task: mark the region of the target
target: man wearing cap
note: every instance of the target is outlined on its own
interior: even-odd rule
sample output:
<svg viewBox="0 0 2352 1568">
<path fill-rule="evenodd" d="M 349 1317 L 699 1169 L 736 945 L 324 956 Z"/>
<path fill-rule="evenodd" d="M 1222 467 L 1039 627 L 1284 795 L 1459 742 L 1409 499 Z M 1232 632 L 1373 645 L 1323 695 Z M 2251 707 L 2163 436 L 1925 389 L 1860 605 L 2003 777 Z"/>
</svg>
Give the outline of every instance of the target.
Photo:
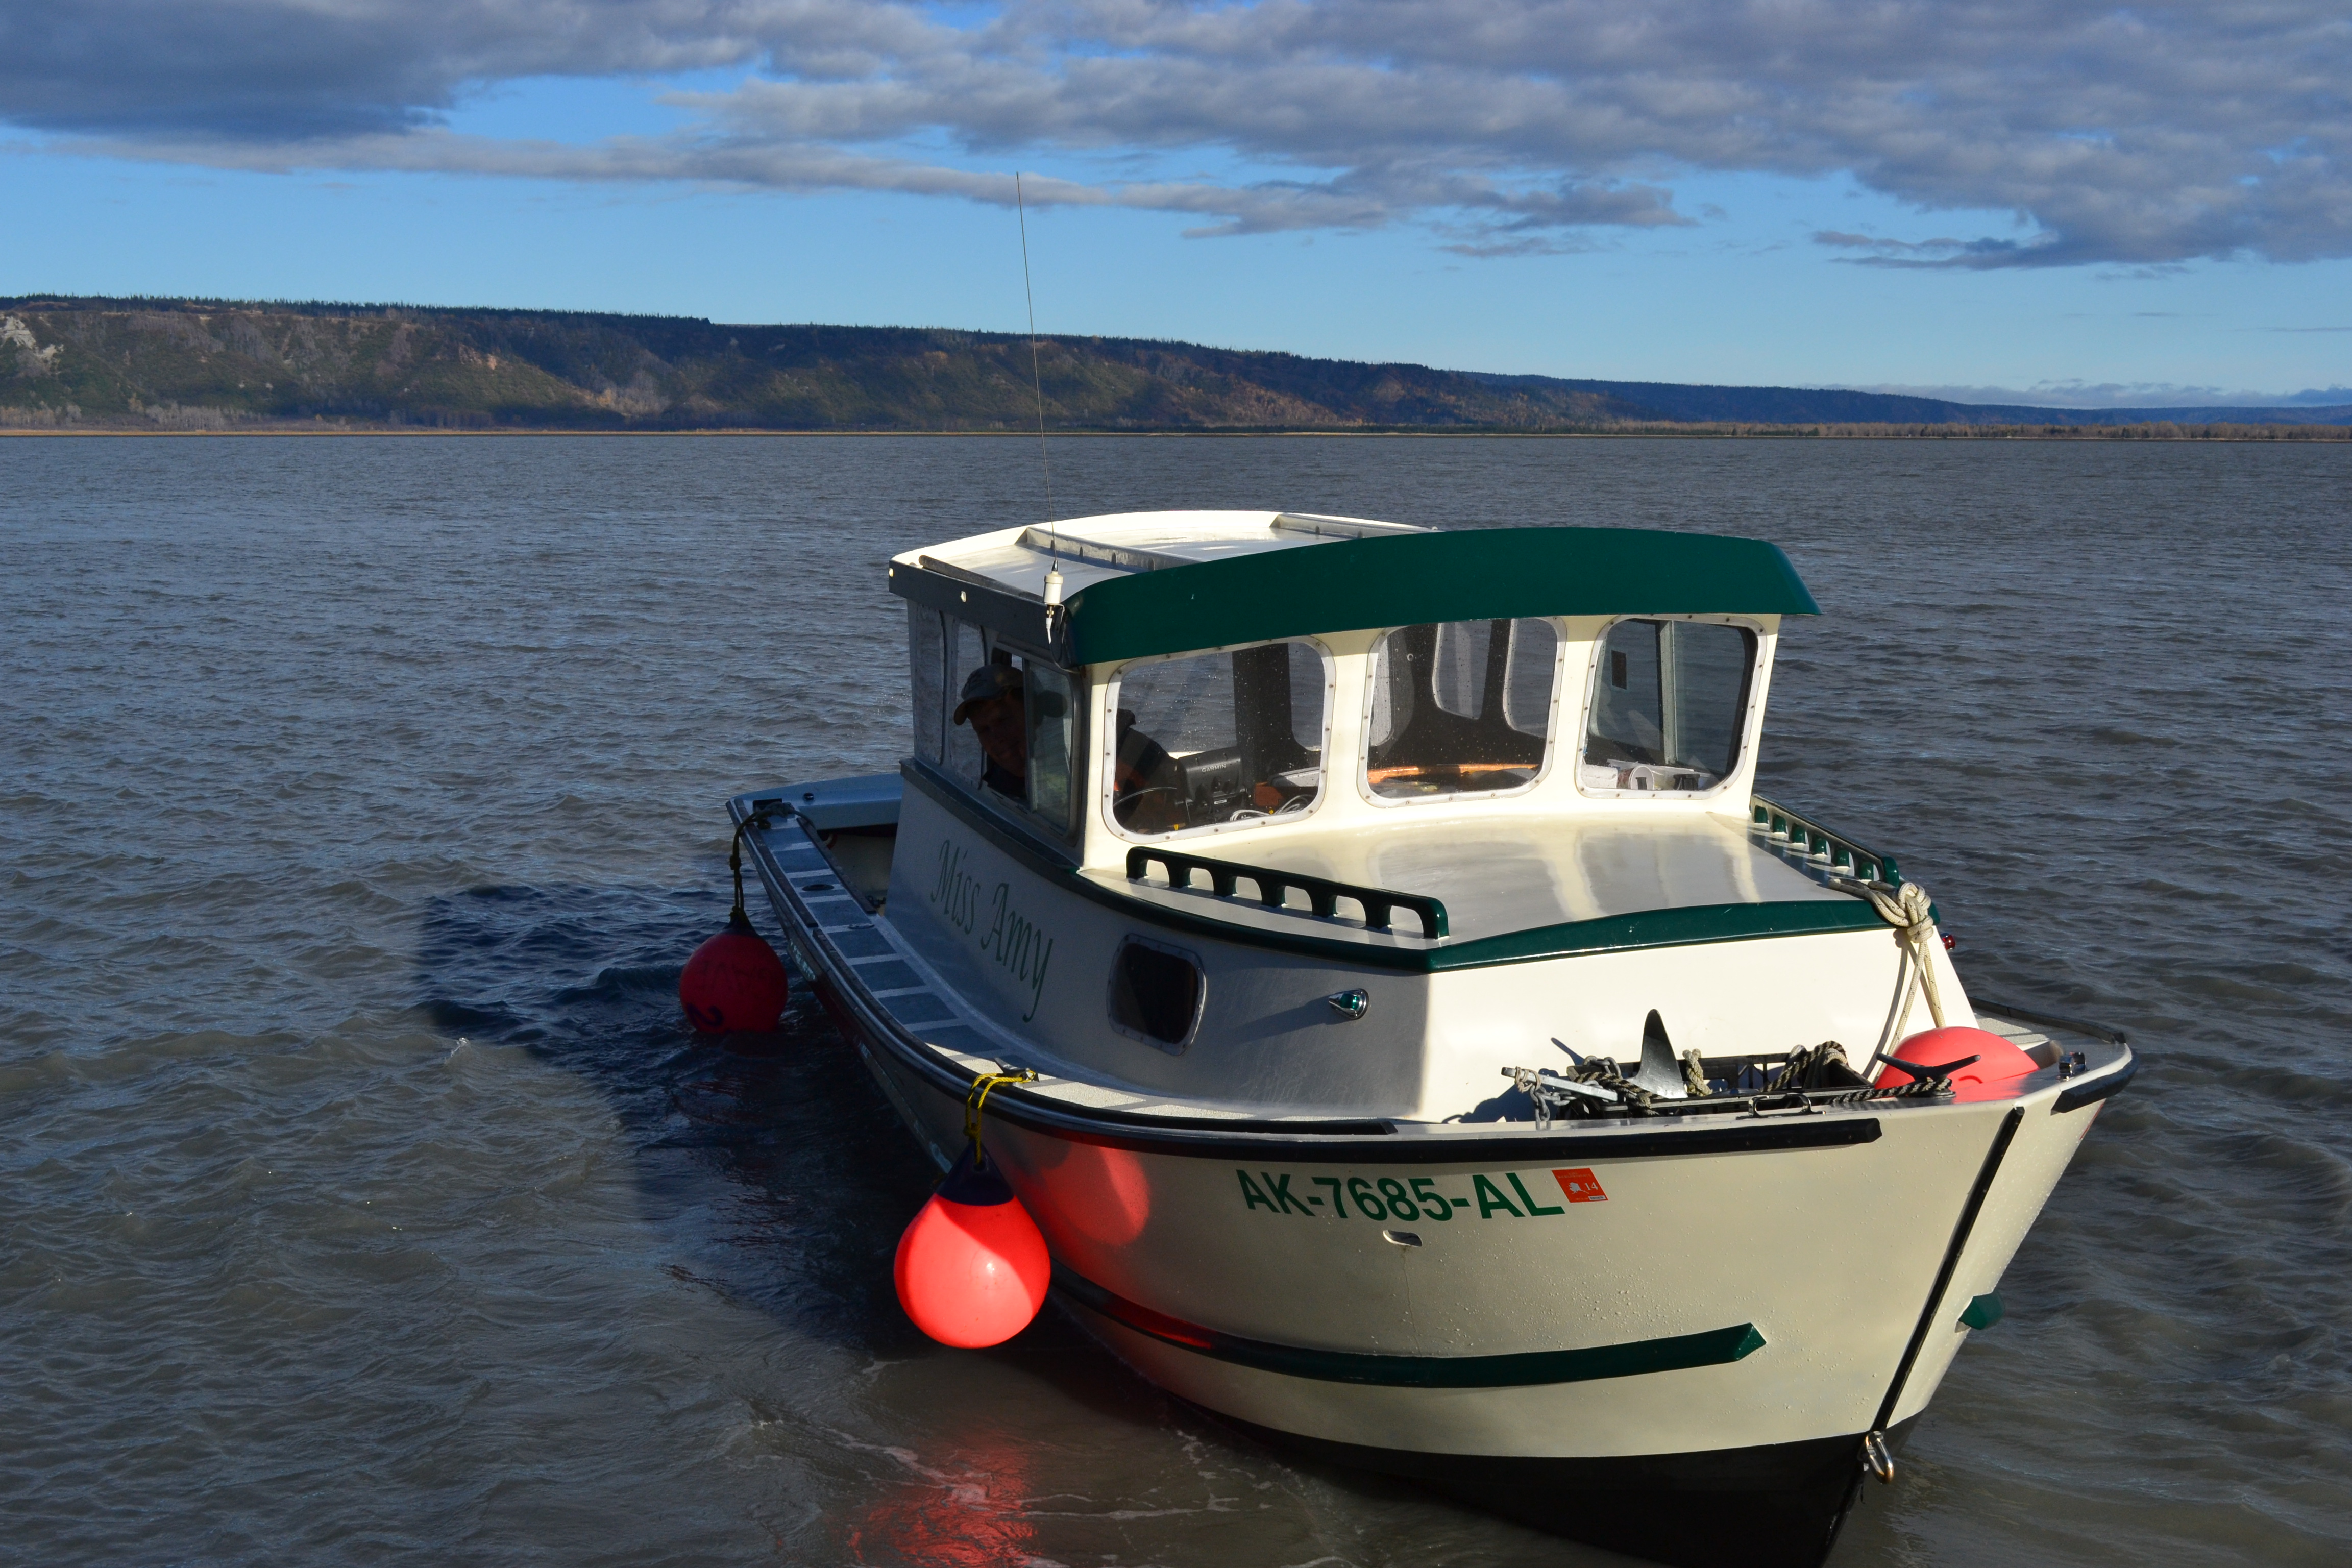
<svg viewBox="0 0 2352 1568">
<path fill-rule="evenodd" d="M 1021 672 L 1009 664 L 992 663 L 971 671 L 961 689 L 961 699 L 951 716 L 953 724 L 971 723 L 985 760 L 981 784 L 1024 805 L 1027 795 L 1027 743 L 1024 681 Z"/>
<path fill-rule="evenodd" d="M 1026 804 L 1028 748 L 1025 680 L 1012 665 L 992 663 L 973 670 L 965 681 L 951 717 L 954 724 L 971 723 L 986 762 L 980 783 L 1010 799 Z M 1181 769 L 1157 742 L 1134 728 L 1135 715 L 1122 709 L 1118 715 L 1113 805 L 1122 825 L 1138 831 L 1168 831 L 1186 826 Z"/>
</svg>

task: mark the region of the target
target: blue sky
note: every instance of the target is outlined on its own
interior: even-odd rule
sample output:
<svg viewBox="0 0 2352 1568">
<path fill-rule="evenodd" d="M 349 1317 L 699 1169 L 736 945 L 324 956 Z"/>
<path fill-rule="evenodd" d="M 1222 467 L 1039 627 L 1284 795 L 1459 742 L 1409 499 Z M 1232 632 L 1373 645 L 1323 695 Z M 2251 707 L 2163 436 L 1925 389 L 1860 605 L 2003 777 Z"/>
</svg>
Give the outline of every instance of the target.
<svg viewBox="0 0 2352 1568">
<path fill-rule="evenodd" d="M 1019 330 L 1024 320 L 1010 173 L 1025 170 L 1039 328 L 1568 376 L 1915 389 L 1963 397 L 2079 403 L 2352 400 L 2352 29 L 2339 6 L 2268 0 L 2098 12 L 1990 0 L 1971 5 L 1696 0 L 1654 17 L 1583 0 L 1274 0 L 1210 6 L 1130 0 L 975 6 L 795 0 L 247 0 L 234 6 L 88 0 L 71 11 L 0 2 L 0 290 L 387 300 Z"/>
</svg>

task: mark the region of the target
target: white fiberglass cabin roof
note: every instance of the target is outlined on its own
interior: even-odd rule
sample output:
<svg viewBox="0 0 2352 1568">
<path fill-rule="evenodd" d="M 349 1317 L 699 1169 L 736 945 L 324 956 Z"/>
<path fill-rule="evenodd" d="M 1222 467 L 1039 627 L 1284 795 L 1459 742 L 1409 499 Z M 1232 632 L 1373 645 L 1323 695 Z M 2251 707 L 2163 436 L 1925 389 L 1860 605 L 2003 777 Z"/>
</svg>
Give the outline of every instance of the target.
<svg viewBox="0 0 2352 1568">
<path fill-rule="evenodd" d="M 1146 572 L 1331 542 L 1336 540 L 1432 531 L 1408 524 L 1286 512 L 1221 510 L 1168 510 L 1100 515 L 996 531 L 904 552 L 893 560 L 906 565 L 944 564 L 1024 595 L 1043 595 L 1047 570 L 1059 566 L 1066 599 L 1097 583 Z"/>
<path fill-rule="evenodd" d="M 1812 615 L 1818 609 L 1784 555 L 1769 542 L 1685 531 L 1560 526 L 1509 526 L 1437 530 L 1366 520 L 1285 512 L 1193 510 L 1115 514 L 995 531 L 897 555 L 888 573 L 893 593 L 1040 648 L 1067 667 L 1350 630 L 1455 621 L 1586 615 Z M 1059 607 L 1045 605 L 1045 577 L 1057 563 L 1063 571 Z"/>
</svg>

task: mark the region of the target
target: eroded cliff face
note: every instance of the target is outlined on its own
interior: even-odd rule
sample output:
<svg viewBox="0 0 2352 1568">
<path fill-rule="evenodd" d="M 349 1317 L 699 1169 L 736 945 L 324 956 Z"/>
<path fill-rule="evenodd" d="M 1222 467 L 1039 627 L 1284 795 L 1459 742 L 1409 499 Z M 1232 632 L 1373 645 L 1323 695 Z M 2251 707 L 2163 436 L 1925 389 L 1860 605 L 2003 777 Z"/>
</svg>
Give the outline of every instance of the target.
<svg viewBox="0 0 2352 1568">
<path fill-rule="evenodd" d="M 232 428 L 266 426 L 641 429 L 1021 430 L 1037 420 L 1028 338 L 920 329 L 719 325 L 698 320 L 389 308 L 25 299 L 0 302 L 0 427 Z M 1056 427 L 1113 429 L 1576 428 L 1649 416 L 1647 410 L 1597 393 L 1486 385 L 1473 376 L 1409 365 L 1371 365 L 1129 340 L 1045 339 L 1038 346 L 1047 424 Z"/>
</svg>

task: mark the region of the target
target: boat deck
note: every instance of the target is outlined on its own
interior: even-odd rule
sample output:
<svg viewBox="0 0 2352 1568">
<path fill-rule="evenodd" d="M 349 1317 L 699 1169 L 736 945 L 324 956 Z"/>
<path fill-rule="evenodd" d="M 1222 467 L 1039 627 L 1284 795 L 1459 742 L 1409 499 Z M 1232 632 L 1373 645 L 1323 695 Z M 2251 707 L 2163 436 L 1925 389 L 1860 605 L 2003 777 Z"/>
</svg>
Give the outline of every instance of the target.
<svg viewBox="0 0 2352 1568">
<path fill-rule="evenodd" d="M 897 778 L 876 775 L 738 796 L 730 805 L 738 820 L 758 809 L 789 804 L 796 809 L 746 835 L 749 858 L 779 910 L 788 911 L 818 969 L 849 980 L 873 1026 L 894 1032 L 950 1073 L 970 1078 L 1014 1063 L 1043 1070 L 1017 1097 L 1165 1127 L 1213 1123 L 1321 1129 L 1330 1111 L 1307 1104 L 1279 1106 L 1168 1095 L 1082 1066 L 1046 1059 L 1033 1042 L 1005 1030 L 941 981 L 852 883 L 849 868 L 875 852 L 875 840 L 852 837 L 896 817 Z M 1486 910 L 1565 910 L 1572 921 L 1588 907 L 1564 902 L 1557 863 L 1585 848 L 1616 878 L 1610 885 L 1619 897 L 1711 895 L 1750 889 L 1777 900 L 1857 902 L 1830 892 L 1761 831 L 1743 838 L 1735 823 L 1664 827 L 1646 856 L 1628 853 L 1614 862 L 1570 835 L 1523 846 L 1526 868 L 1482 907 L 1479 894 L 1444 883 L 1475 920 Z M 1978 1021 L 2042 1058 L 2054 1058 L 2051 1037 L 2020 1022 L 1981 1012 Z M 1514 1135 L 1509 1124 L 1482 1130 L 1383 1121 L 1377 1128 L 1386 1136 L 1413 1131 L 1451 1138 Z M 1400 875 L 1415 868 L 1403 859 L 1369 858 L 1329 868 Z M 1131 893 L 1156 900 L 1207 900 L 1210 896 L 1136 883 Z M 1284 915 L 1238 907 L 1243 919 L 1280 921 Z M 1432 866 L 1432 877 L 1462 877 L 1463 868 Z M 1838 1110 L 1833 1116 L 1862 1116 L 1884 1111 L 1877 1107 Z M 2084 1039 L 2100 1059 L 2117 1053 Z M 1402 857 L 1410 848 L 1401 842 L 1387 847 Z"/>
<path fill-rule="evenodd" d="M 1687 816 L 1663 820 L 1632 813 L 1570 820 L 1506 818 L 1437 839 L 1414 832 L 1412 823 L 1333 834 L 1296 837 L 1264 846 L 1249 862 L 1274 871 L 1435 898 L 1446 908 L 1453 944 L 1558 926 L 1664 910 L 1790 903 L 1852 904 L 1761 834 L 1734 819 Z M 1125 871 L 1088 870 L 1097 885 L 1196 904 L 1209 902 L 1211 894 L 1166 889 L 1164 880 L 1136 885 Z M 1397 940 L 1409 946 L 1431 945 L 1402 928 Z"/>
</svg>

